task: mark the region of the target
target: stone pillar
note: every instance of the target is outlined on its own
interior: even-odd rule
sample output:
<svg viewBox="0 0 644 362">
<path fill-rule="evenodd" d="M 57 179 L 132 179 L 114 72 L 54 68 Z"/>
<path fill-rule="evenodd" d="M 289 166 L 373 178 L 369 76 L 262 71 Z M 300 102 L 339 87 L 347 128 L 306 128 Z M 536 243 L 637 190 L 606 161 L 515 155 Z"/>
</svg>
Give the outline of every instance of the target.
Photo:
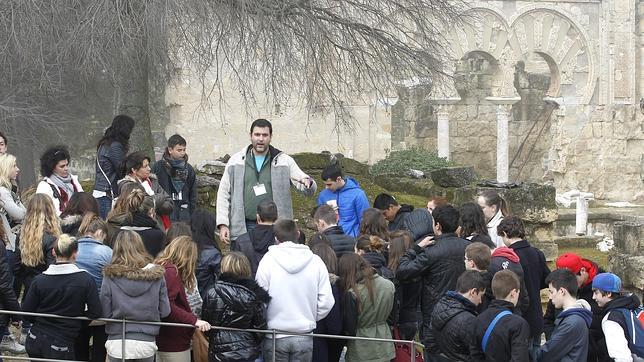
<svg viewBox="0 0 644 362">
<path fill-rule="evenodd" d="M 431 98 L 430 102 L 436 105 L 437 113 L 437 151 L 438 157 L 450 159 L 449 132 L 449 112 L 452 108 L 450 106 L 460 101 L 460 98 L 456 97 L 446 97 L 444 98 Z"/>
<path fill-rule="evenodd" d="M 503 183 L 509 182 L 509 158 L 508 125 L 510 117 L 510 109 L 512 105 L 520 100 L 520 97 L 487 97 L 486 100 L 496 105 L 497 115 L 497 153 L 496 157 L 497 171 L 497 181 Z"/>
</svg>

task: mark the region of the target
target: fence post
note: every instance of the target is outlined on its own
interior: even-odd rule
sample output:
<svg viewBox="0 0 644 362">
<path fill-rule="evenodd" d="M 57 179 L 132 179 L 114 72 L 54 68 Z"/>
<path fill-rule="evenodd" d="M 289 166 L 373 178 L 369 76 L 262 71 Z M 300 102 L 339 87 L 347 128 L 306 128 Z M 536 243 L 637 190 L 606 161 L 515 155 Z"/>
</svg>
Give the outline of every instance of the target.
<svg viewBox="0 0 644 362">
<path fill-rule="evenodd" d="M 416 349 L 415 344 L 413 338 L 410 342 L 411 360 L 411 362 L 416 362 Z"/>
<path fill-rule="evenodd" d="M 272 362 L 275 362 L 276 360 L 276 333 L 274 329 L 272 331 Z"/>
<path fill-rule="evenodd" d="M 122 320 L 122 348 L 121 346 L 122 352 L 122 356 L 121 360 L 124 362 L 125 360 L 125 343 L 126 325 L 126 321 L 124 317 Z"/>
</svg>

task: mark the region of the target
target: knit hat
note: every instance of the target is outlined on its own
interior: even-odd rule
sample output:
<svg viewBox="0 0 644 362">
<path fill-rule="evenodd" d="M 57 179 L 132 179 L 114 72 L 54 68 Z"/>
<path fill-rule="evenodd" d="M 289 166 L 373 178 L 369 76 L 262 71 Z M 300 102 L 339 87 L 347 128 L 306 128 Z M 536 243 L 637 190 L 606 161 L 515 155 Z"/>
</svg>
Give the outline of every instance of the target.
<svg viewBox="0 0 644 362">
<path fill-rule="evenodd" d="M 592 282 L 592 288 L 595 289 L 606 292 L 618 293 L 621 291 L 622 283 L 620 278 L 616 275 L 612 273 L 601 273 L 596 275 Z"/>
<path fill-rule="evenodd" d="M 560 256 L 556 261 L 556 265 L 558 269 L 567 269 L 574 273 L 574 274 L 578 274 L 583 266 L 583 261 L 581 257 L 576 254 L 568 252 L 570 253 L 565 253 Z"/>
</svg>

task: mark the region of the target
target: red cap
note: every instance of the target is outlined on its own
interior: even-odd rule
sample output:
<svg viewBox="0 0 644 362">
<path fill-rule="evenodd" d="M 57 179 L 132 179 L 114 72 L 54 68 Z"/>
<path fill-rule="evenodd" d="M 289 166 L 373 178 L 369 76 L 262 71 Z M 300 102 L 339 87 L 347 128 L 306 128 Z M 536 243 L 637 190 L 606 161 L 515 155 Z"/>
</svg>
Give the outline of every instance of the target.
<svg viewBox="0 0 644 362">
<path fill-rule="evenodd" d="M 558 269 L 564 269 L 564 268 L 569 270 L 575 274 L 579 273 L 582 267 L 584 267 L 583 261 L 581 257 L 576 254 L 568 252 L 570 253 L 565 253 L 560 256 L 556 261 L 556 265 Z"/>
</svg>

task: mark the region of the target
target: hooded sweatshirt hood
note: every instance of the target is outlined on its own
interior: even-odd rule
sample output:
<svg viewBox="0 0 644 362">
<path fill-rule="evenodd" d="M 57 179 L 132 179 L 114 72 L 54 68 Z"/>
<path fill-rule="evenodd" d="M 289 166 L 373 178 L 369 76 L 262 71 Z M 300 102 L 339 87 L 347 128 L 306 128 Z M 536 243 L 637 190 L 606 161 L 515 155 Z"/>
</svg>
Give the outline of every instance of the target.
<svg viewBox="0 0 644 362">
<path fill-rule="evenodd" d="M 508 247 L 505 246 L 497 248 L 492 252 L 491 256 L 494 257 L 503 257 L 514 263 L 519 263 L 520 259 L 513 249 L 512 249 Z"/>
<path fill-rule="evenodd" d="M 604 310 L 604 314 L 611 310 L 616 309 L 622 308 L 631 310 L 640 307 L 641 303 L 637 296 L 634 294 L 630 294 L 630 295 L 619 297 L 610 301 L 605 305 Z"/>
<path fill-rule="evenodd" d="M 359 182 L 357 180 L 350 176 L 344 176 L 345 184 L 342 188 L 337 191 L 339 193 L 347 191 L 353 189 L 360 188 Z"/>
<path fill-rule="evenodd" d="M 148 264 L 143 268 L 138 268 L 114 264 L 112 264 L 105 267 L 103 272 L 104 276 L 112 279 L 115 285 L 127 295 L 133 297 L 137 297 L 146 293 L 153 285 L 148 282 L 164 278 L 165 269 L 164 267 L 152 264 Z"/>
<path fill-rule="evenodd" d="M 248 233 L 254 249 L 257 254 L 264 255 L 268 250 L 269 246 L 275 244 L 274 234 L 272 225 L 264 225 L 258 224 L 254 229 L 249 231 Z"/>
<path fill-rule="evenodd" d="M 268 250 L 272 252 L 267 254 L 263 257 L 272 257 L 279 266 L 290 274 L 297 274 L 310 263 L 314 255 L 311 251 L 308 246 L 287 241 L 279 244 L 270 246 Z"/>
<path fill-rule="evenodd" d="M 557 317 L 557 323 L 560 323 L 564 319 L 569 316 L 573 315 L 577 315 L 581 317 L 589 328 L 592 322 L 592 313 L 590 310 L 590 305 L 586 301 L 582 300 L 586 304 L 580 303 L 573 307 L 567 309 L 561 312 Z"/>
</svg>

